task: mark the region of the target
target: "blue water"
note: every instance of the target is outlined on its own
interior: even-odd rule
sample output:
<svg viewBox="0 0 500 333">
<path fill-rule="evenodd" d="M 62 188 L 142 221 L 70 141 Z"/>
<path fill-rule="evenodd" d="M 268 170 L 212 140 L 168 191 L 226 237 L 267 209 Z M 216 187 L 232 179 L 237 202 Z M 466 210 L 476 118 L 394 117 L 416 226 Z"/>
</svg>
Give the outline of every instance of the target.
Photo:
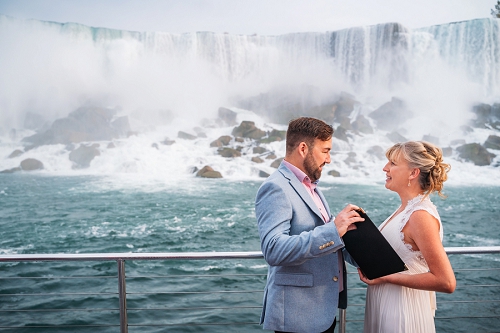
<svg viewBox="0 0 500 333">
<path fill-rule="evenodd" d="M 196 179 L 184 180 L 174 186 L 151 181 L 147 183 L 126 179 L 93 176 L 57 177 L 32 174 L 0 175 L 0 254 L 147 252 L 260 251 L 254 211 L 254 196 L 261 182 Z M 258 332 L 262 329 L 257 324 L 217 326 L 181 326 L 186 323 L 256 323 L 259 318 L 266 268 L 264 260 L 221 260 L 217 261 L 136 261 L 126 263 L 130 332 Z M 116 293 L 116 262 L 92 262 L 0 263 L 0 326 L 37 325 L 65 325 L 118 324 L 119 320 L 116 310 L 31 312 L 5 311 L 16 309 L 115 309 L 117 295 L 99 296 L 92 293 Z M 444 246 L 500 246 L 500 232 L 498 217 L 500 210 L 500 187 L 451 186 L 446 188 L 447 200 L 432 197 L 441 214 L 445 233 Z M 437 318 L 459 315 L 460 319 L 437 319 L 438 332 L 494 332 L 500 327 L 499 314 L 500 279 L 498 271 L 457 271 L 458 287 L 453 295 L 438 295 Z M 321 187 L 334 213 L 350 202 L 363 207 L 377 225 L 399 206 L 399 198 L 381 185 L 361 185 L 321 183 Z M 500 267 L 499 255 L 451 255 L 450 259 L 455 269 Z M 348 319 L 362 320 L 364 294 L 356 274 L 349 276 L 351 291 L 349 297 Z M 119 332 L 118 326 L 104 327 L 81 327 L 70 332 Z M 248 290 L 252 293 L 182 294 L 186 291 Z M 4 329 L 13 332 L 68 332 L 68 328 L 34 329 Z M 486 303 L 469 304 L 445 302 L 465 299 L 490 300 Z M 361 322 L 348 322 L 348 332 L 359 332 Z M 192 309 L 188 311 L 179 308 L 195 308 L 204 306 L 227 308 L 210 310 Z M 140 326 L 149 323 L 175 325 L 166 327 Z M 51 296 L 55 292 L 71 293 L 62 297 Z M 484 319 L 470 319 L 471 314 L 489 317 Z M 8 277 L 29 277 L 33 279 L 5 279 Z M 471 284 L 487 285 L 474 288 L 464 287 Z M 90 275 L 100 279 L 78 279 Z M 46 293 L 46 296 L 29 296 L 34 293 Z M 27 296 L 4 296 L 23 293 Z"/>
</svg>

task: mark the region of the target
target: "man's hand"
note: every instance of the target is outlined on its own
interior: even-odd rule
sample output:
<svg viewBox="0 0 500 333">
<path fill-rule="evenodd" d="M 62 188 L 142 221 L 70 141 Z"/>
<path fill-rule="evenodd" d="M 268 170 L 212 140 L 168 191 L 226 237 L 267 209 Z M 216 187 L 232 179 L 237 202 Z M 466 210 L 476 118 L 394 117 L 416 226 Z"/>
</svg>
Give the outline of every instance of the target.
<svg viewBox="0 0 500 333">
<path fill-rule="evenodd" d="M 334 222 L 337 228 L 338 232 L 341 237 L 348 231 L 351 230 L 356 229 L 355 222 L 361 222 L 365 220 L 360 216 L 357 211 L 359 207 L 352 204 L 349 204 L 336 216 Z"/>
</svg>

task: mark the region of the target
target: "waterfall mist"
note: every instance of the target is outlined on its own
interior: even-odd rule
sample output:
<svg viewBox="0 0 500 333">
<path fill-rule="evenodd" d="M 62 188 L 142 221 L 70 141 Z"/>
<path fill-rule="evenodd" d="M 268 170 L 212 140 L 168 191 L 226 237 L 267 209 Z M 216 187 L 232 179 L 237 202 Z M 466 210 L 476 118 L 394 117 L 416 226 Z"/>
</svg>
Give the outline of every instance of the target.
<svg viewBox="0 0 500 333">
<path fill-rule="evenodd" d="M 334 104 L 347 95 L 352 100 L 354 109 L 348 116 L 352 124 L 360 115 L 366 118 L 376 132 L 371 136 L 351 137 L 352 142 L 334 141 L 334 148 L 340 152 L 361 150 L 366 152 L 375 142 L 387 147 L 386 133 L 395 130 L 409 139 L 418 140 L 430 135 L 439 139 L 442 146 L 464 137 L 462 126 L 468 124 L 476 115 L 471 111 L 474 105 L 480 103 L 498 103 L 500 99 L 500 26 L 497 19 L 481 19 L 411 30 L 397 23 L 358 27 L 331 32 L 298 33 L 274 36 L 217 34 L 209 32 L 176 34 L 165 32 L 136 32 L 90 27 L 74 23 L 64 24 L 31 20 L 22 20 L 0 15 L 0 139 L 10 144 L 3 152 L 7 156 L 27 136 L 47 128 L 57 119 L 64 118 L 82 106 L 110 108 L 116 112 L 115 117 L 127 115 L 134 133 L 150 133 L 149 138 L 140 138 L 144 145 L 174 137 L 180 129 L 189 131 L 216 118 L 220 106 L 239 111 L 238 121 L 252 120 L 271 130 L 269 123 L 284 127 L 290 117 L 300 115 L 315 115 L 318 110 L 340 113 Z M 155 163 L 172 164 L 172 158 L 158 159 L 138 149 L 119 155 L 102 155 L 93 162 L 100 171 L 112 169 L 113 158 L 123 159 L 113 172 L 127 170 L 149 172 Z M 209 148 L 201 151 L 186 146 L 175 149 L 175 162 L 171 172 L 181 163 L 201 166 L 215 153 Z M 400 119 L 378 119 L 389 124 L 383 129 L 370 115 L 390 101 L 397 101 L 407 116 Z M 221 162 L 218 167 L 229 175 L 241 172 L 255 175 L 255 168 L 249 164 L 237 163 L 229 167 Z M 60 164 L 53 162 L 52 171 L 71 167 L 67 162 Z M 472 138 L 484 141 L 489 133 L 477 131 Z M 15 166 L 16 160 L 4 160 L 3 168 Z M 213 130 L 212 139 L 228 132 Z M 338 118 L 331 118 L 335 128 L 343 122 Z M 350 172 L 349 163 L 336 166 Z M 146 166 L 136 163 L 137 159 L 149 160 Z M 278 143 L 271 145 L 278 153 L 282 147 Z M 51 148 L 49 154 L 57 154 L 58 148 Z"/>
</svg>

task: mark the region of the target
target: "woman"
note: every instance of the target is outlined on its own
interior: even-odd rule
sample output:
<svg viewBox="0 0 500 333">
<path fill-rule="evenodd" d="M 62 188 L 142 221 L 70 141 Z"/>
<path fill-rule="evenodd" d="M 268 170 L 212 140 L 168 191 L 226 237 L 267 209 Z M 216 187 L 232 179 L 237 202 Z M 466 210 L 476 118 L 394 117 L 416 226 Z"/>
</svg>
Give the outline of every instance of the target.
<svg viewBox="0 0 500 333">
<path fill-rule="evenodd" d="M 386 173 L 386 188 L 397 193 L 401 200 L 401 205 L 379 228 L 384 236 L 406 264 L 410 270 L 370 280 L 359 270 L 360 279 L 368 285 L 366 299 L 364 333 L 424 333 L 435 332 L 434 313 L 436 308 L 435 291 L 451 293 L 455 290 L 456 284 L 455 276 L 442 244 L 443 230 L 440 218 L 436 208 L 429 198 L 430 194 L 435 192 L 444 197 L 441 192 L 451 166 L 442 162 L 442 150 L 432 144 L 425 142 L 408 142 L 397 144 L 387 150 L 386 155 L 389 161 L 382 170 Z"/>
</svg>

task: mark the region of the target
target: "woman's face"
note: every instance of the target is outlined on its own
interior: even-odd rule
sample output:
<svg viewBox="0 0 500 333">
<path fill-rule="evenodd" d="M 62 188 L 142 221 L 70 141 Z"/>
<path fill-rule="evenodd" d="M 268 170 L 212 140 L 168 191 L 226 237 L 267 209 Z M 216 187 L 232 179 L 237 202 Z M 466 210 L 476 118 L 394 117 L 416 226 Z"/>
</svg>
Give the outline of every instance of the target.
<svg viewBox="0 0 500 333">
<path fill-rule="evenodd" d="M 399 193 L 401 191 L 408 188 L 408 184 L 409 180 L 412 170 L 409 166 L 407 161 L 398 154 L 397 154 L 384 166 L 383 170 L 386 174 L 386 180 L 385 187 L 388 189 Z M 412 180 L 413 182 L 417 180 Z"/>
</svg>

